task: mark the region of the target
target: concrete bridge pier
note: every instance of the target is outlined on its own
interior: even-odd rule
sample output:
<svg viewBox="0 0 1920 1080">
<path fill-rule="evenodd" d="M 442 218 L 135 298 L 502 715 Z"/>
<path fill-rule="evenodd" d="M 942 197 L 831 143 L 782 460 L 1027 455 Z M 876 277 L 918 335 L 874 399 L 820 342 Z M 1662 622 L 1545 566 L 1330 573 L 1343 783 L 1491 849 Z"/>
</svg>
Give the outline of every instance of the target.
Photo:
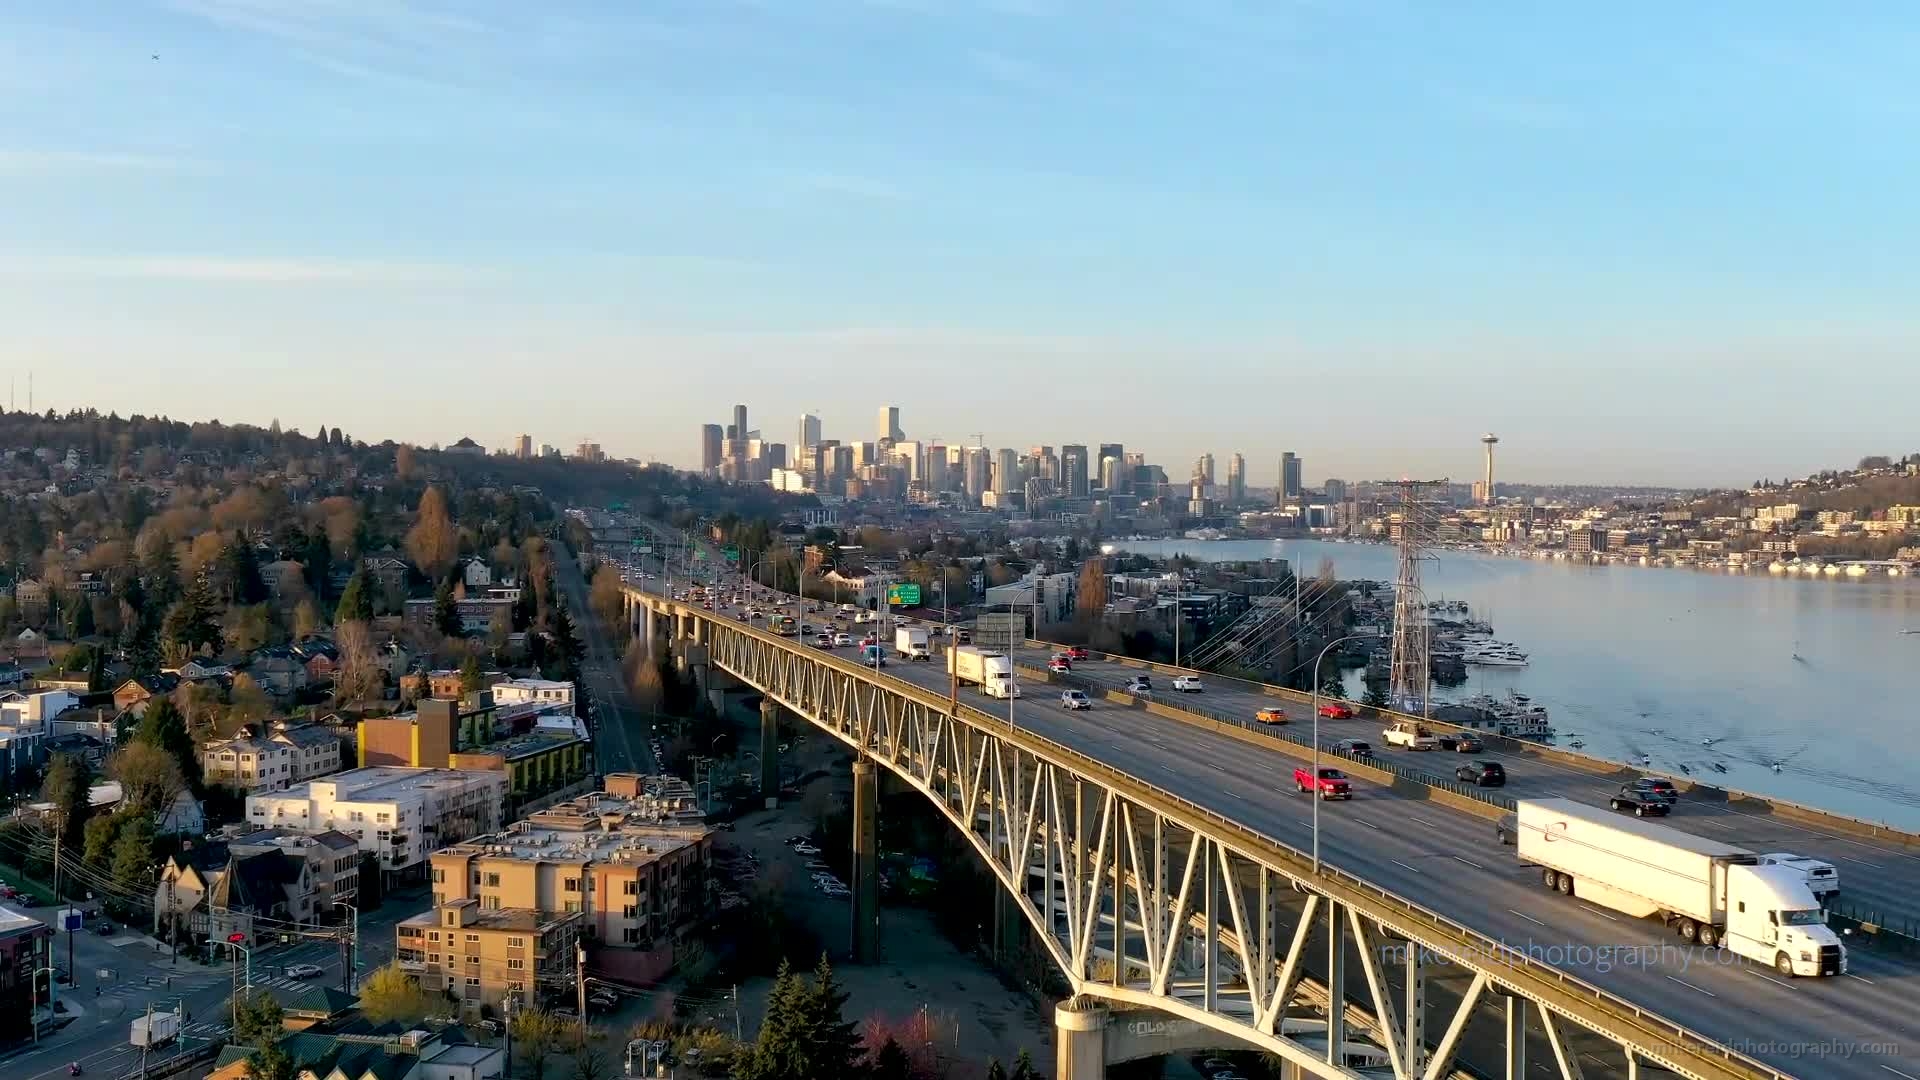
<svg viewBox="0 0 1920 1080">
<path fill-rule="evenodd" d="M 656 612 L 650 604 L 641 604 L 641 624 L 640 631 L 643 635 L 647 656 L 653 656 L 657 647 L 657 637 Z"/>
<path fill-rule="evenodd" d="M 851 954 L 855 963 L 873 963 L 879 961 L 879 878 L 877 838 L 878 771 L 874 762 L 863 756 L 854 762 L 852 768 L 853 805 L 852 810 L 853 859 L 850 885 L 852 896 Z"/>
<path fill-rule="evenodd" d="M 1108 1008 L 1091 999 L 1076 998 L 1057 1004 L 1055 1012 L 1056 1036 L 1056 1080 L 1104 1080 L 1106 1073 L 1105 1048 L 1105 1031 L 1108 1018 Z"/>
<path fill-rule="evenodd" d="M 779 785 L 778 727 L 779 705 L 770 697 L 762 697 L 760 709 L 759 753 L 760 765 L 760 789 L 766 809 L 774 809 L 778 804 Z"/>
</svg>

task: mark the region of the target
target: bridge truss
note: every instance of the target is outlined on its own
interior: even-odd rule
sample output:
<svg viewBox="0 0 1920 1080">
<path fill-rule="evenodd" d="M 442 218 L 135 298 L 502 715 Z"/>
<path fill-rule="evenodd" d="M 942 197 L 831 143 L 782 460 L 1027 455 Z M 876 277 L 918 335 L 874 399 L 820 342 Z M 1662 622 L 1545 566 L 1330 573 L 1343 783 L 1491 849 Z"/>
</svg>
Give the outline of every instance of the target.
<svg viewBox="0 0 1920 1080">
<path fill-rule="evenodd" d="M 963 703 L 842 659 L 681 604 L 632 593 L 706 647 L 708 662 L 837 737 L 929 798 L 968 840 L 1011 895 L 1077 997 L 1186 1018 L 1281 1057 L 1301 1075 L 1436 1080 L 1444 1076 L 1528 1076 L 1527 1049 L 1564 1080 L 1600 1075 L 1786 1079 L 1783 1074 L 1440 916 L 1328 866 L 1315 874 L 1309 857 L 1202 807 Z M 1498 1062 L 1462 1063 L 1457 1056 L 1470 1033 L 1474 1045 L 1504 1047 Z"/>
</svg>

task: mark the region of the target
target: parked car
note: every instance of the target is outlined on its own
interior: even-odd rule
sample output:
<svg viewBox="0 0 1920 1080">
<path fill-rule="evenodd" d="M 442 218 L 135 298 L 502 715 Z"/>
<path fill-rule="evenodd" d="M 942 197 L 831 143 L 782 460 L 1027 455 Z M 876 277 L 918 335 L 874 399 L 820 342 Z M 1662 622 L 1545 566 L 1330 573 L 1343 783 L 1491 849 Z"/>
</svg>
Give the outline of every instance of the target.
<svg viewBox="0 0 1920 1080">
<path fill-rule="evenodd" d="M 1268 707 L 1257 710 L 1254 717 L 1256 722 L 1264 724 L 1283 724 L 1288 722 L 1288 717 L 1283 709 L 1276 707 Z"/>
<path fill-rule="evenodd" d="M 289 977 L 300 979 L 308 979 L 321 977 L 324 973 L 323 969 L 318 965 L 301 963 L 290 965 L 285 969 L 285 974 Z"/>
<path fill-rule="evenodd" d="M 1319 717 L 1333 719 L 1351 719 L 1354 715 L 1352 708 L 1345 704 L 1337 702 L 1322 703 L 1318 709 Z"/>
<path fill-rule="evenodd" d="M 1061 706 L 1069 710 L 1085 710 L 1091 708 L 1091 703 L 1086 694 L 1079 690 L 1063 690 L 1060 696 Z"/>
<path fill-rule="evenodd" d="M 1199 676 L 1183 675 L 1174 677 L 1172 684 L 1173 690 L 1177 692 L 1203 692 L 1204 688 Z"/>
<path fill-rule="evenodd" d="M 1477 786 L 1504 786 L 1506 779 L 1503 766 L 1499 762 L 1484 760 L 1476 760 L 1457 767 L 1454 775 L 1460 782 L 1473 784 Z"/>
</svg>

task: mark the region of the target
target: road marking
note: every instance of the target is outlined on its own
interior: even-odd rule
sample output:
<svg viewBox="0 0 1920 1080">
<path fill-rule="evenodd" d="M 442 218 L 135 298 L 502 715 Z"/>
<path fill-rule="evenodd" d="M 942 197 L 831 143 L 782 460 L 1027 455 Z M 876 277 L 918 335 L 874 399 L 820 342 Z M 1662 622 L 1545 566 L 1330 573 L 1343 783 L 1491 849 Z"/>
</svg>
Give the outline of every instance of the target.
<svg viewBox="0 0 1920 1080">
<path fill-rule="evenodd" d="M 1418 874 L 1422 872 L 1415 867 L 1398 860 L 1389 860 L 1393 863 L 1400 866 L 1409 871 Z"/>
<path fill-rule="evenodd" d="M 1794 987 L 1788 983 L 1750 968 L 1748 972 L 1775 984 L 1791 990 Z"/>
<path fill-rule="evenodd" d="M 1514 909 L 1508 908 L 1510 912 L 1528 921 L 1540 926 L 1545 927 L 1547 924 L 1540 920 Z"/>
<path fill-rule="evenodd" d="M 1735 827 L 1716 820 L 1706 819 L 1704 823 L 1730 831 Z"/>
<path fill-rule="evenodd" d="M 1478 870 L 1484 870 L 1485 867 L 1472 861 L 1456 855 L 1452 857 L 1457 861 L 1474 868 Z"/>
<path fill-rule="evenodd" d="M 1239 801 L 1245 801 L 1243 797 L 1236 792 L 1228 791 L 1227 794 Z"/>
<path fill-rule="evenodd" d="M 1718 997 L 1711 992 L 1670 975 L 1666 975 L 1665 978 L 1680 985 L 1710 997 Z"/>
<path fill-rule="evenodd" d="M 1610 921 L 1619 922 L 1617 918 L 1605 912 L 1587 905 L 1577 905 L 1592 914 L 1597 915 Z"/>
<path fill-rule="evenodd" d="M 1847 856 L 1836 856 L 1836 858 L 1846 861 L 1878 869 L 1884 869 L 1883 865 L 1860 859 Z"/>
<path fill-rule="evenodd" d="M 1378 826 L 1364 819 L 1354 818 L 1351 819 L 1368 828 L 1378 830 Z"/>
<path fill-rule="evenodd" d="M 1215 770 L 1224 772 L 1223 767 L 1214 762 L 1207 762 L 1209 767 Z"/>
<path fill-rule="evenodd" d="M 1920 1080 L 1912 1075 L 1884 1064 L 1880 1064 L 1879 1067 L 1888 1072 L 1900 1077 L 1906 1078 L 1906 1080 Z"/>
<path fill-rule="evenodd" d="M 1874 981 L 1851 973 L 1847 973 L 1847 977 L 1860 981 L 1869 985 L 1875 985 Z"/>
<path fill-rule="evenodd" d="M 1409 818 L 1429 827 L 1437 827 L 1433 822 L 1417 815 L 1408 815 Z"/>
</svg>

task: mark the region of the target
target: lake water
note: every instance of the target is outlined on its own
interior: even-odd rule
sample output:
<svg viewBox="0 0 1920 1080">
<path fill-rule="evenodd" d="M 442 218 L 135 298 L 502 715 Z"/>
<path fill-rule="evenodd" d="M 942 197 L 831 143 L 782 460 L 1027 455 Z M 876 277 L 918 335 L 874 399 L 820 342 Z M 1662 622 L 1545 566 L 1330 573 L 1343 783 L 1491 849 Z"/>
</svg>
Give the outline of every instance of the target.
<svg viewBox="0 0 1920 1080">
<path fill-rule="evenodd" d="M 1442 551 L 1423 565 L 1423 588 L 1429 600 L 1462 600 L 1531 658 L 1525 668 L 1470 667 L 1467 685 L 1435 693 L 1437 699 L 1517 689 L 1550 708 L 1560 746 L 1577 736 L 1588 753 L 1625 762 L 1645 753 L 1657 769 L 1676 773 L 1684 763 L 1701 780 L 1920 830 L 1920 632 L 1920 595 L 1920 578 L 1801 579 L 1760 573 L 1734 574 L 1667 568 L 1600 566 Z M 1183 554 L 1205 561 L 1291 560 L 1310 578 L 1327 558 L 1341 579 L 1394 580 L 1397 554 L 1391 546 L 1310 541 L 1120 541 L 1117 549 L 1152 556 Z M 1361 693 L 1357 671 L 1351 681 L 1354 698 Z"/>
</svg>

